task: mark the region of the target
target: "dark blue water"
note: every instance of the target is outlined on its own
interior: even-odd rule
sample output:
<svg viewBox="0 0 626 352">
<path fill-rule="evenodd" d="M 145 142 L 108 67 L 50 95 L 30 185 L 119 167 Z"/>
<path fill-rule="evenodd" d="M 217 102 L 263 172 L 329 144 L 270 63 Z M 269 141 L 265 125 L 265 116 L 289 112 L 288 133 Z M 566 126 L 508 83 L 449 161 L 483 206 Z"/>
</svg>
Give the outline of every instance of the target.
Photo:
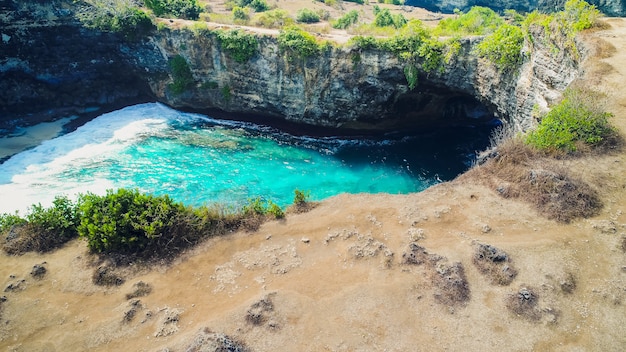
<svg viewBox="0 0 626 352">
<path fill-rule="evenodd" d="M 408 136 L 396 134 L 374 139 L 316 138 L 289 135 L 271 128 L 247 123 L 214 120 L 205 116 L 180 112 L 158 104 L 141 104 L 100 116 L 75 131 L 44 143 L 36 148 L 17 154 L 0 166 L 0 212 L 14 211 L 35 203 L 49 204 L 55 195 L 64 194 L 71 197 L 84 192 L 104 193 L 106 189 L 126 187 L 157 194 L 168 194 L 175 199 L 191 205 L 219 202 L 239 204 L 254 196 L 270 199 L 281 205 L 291 204 L 295 189 L 309 190 L 313 199 L 318 200 L 341 193 L 404 193 L 417 192 L 439 182 L 451 179 L 467 169 L 475 158 L 475 152 L 486 148 L 490 127 L 459 127 L 437 132 Z"/>
</svg>

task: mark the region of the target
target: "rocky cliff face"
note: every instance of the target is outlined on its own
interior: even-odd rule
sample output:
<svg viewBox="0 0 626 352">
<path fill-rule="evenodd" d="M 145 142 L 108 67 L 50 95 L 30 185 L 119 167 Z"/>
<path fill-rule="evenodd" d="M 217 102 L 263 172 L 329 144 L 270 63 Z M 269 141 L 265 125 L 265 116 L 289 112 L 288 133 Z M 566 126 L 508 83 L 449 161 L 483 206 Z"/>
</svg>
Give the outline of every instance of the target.
<svg viewBox="0 0 626 352">
<path fill-rule="evenodd" d="M 159 99 L 177 107 L 200 110 L 214 108 L 233 113 L 252 114 L 320 126 L 351 129 L 395 129 L 405 127 L 428 127 L 467 123 L 495 115 L 522 130 L 533 125 L 533 110 L 544 110 L 577 75 L 577 63 L 566 50 L 555 50 L 549 40 L 538 40 L 524 49 L 526 58 L 522 67 L 517 72 L 500 72 L 490 63 L 475 56 L 472 51 L 481 38 L 465 39 L 459 54 L 443 71 L 419 76 L 417 88 L 410 90 L 403 72 L 404 63 L 390 53 L 377 50 L 361 50 L 344 47 L 334 48 L 321 55 L 306 59 L 293 59 L 279 48 L 276 38 L 262 36 L 259 53 L 246 63 L 238 63 L 222 50 L 214 34 L 196 34 L 188 30 L 165 30 L 156 34 L 144 49 L 152 56 L 163 55 L 158 60 L 158 67 L 149 67 L 148 72 L 157 72 L 168 58 L 181 55 L 189 64 L 196 84 L 182 94 L 174 94 L 166 86 L 172 80 L 166 76 L 145 75 Z M 538 38 L 546 37 L 539 26 L 532 35 Z"/>
<path fill-rule="evenodd" d="M 531 12 L 535 10 L 539 10 L 545 12 L 554 12 L 562 9 L 564 4 L 568 0 L 497 0 L 493 1 L 479 0 L 408 0 L 404 3 L 408 5 L 429 9 L 427 10 L 438 12 L 451 13 L 456 9 L 467 11 L 473 6 L 480 6 L 489 7 L 497 11 L 502 11 L 508 9 L 513 9 L 522 12 Z M 626 0 L 587 0 L 587 2 L 596 6 L 603 13 L 609 16 L 617 16 L 619 17 L 626 16 Z"/>
<path fill-rule="evenodd" d="M 390 53 L 374 50 L 359 50 L 346 47 L 334 47 L 317 56 L 305 59 L 294 58 L 280 49 L 276 38 L 268 35 L 260 36 L 259 52 L 247 62 L 239 63 L 223 50 L 213 32 L 163 29 L 140 41 L 129 42 L 113 35 L 84 29 L 72 16 L 69 2 L 59 1 L 39 12 L 30 9 L 31 19 L 25 12 L 23 2 L 2 9 L 3 23 L 10 23 L 0 28 L 3 39 L 0 58 L 0 103 L 4 120 L 55 108 L 72 107 L 79 110 L 95 105 L 109 107 L 127 102 L 157 100 L 175 107 L 204 111 L 221 111 L 241 116 L 263 117 L 277 122 L 284 121 L 310 125 L 357 130 L 371 129 L 380 130 L 432 127 L 470 123 L 496 115 L 521 130 L 532 126 L 532 109 L 545 108 L 577 76 L 577 63 L 564 51 L 555 50 L 543 41 L 525 49 L 527 58 L 517 73 L 500 72 L 489 62 L 476 58 L 472 51 L 479 38 L 465 39 L 460 52 L 444 71 L 420 76 L 415 90 L 409 90 L 403 71 L 404 63 Z M 168 87 L 173 80 L 169 63 L 177 54 L 186 59 L 194 81 L 184 92 L 176 94 Z"/>
</svg>

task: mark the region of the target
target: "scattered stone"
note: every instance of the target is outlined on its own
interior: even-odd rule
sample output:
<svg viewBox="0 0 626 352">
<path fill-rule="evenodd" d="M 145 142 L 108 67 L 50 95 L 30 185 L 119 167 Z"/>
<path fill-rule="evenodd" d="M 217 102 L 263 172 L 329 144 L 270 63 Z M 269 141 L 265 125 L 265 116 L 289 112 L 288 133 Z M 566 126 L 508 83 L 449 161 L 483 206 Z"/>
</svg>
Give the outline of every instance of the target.
<svg viewBox="0 0 626 352">
<path fill-rule="evenodd" d="M 102 266 L 97 268 L 92 276 L 92 281 L 95 285 L 104 286 L 118 286 L 122 285 L 125 281 L 124 279 L 115 273 L 113 268 L 104 266 Z"/>
<path fill-rule="evenodd" d="M 44 277 L 47 272 L 47 270 L 44 265 L 45 263 L 46 262 L 43 263 L 34 265 L 31 271 L 30 275 L 35 278 L 38 279 L 40 279 Z"/>
<path fill-rule="evenodd" d="M 626 253 L 626 235 L 622 236 L 621 240 L 621 244 L 620 246 L 623 253 Z"/>
<path fill-rule="evenodd" d="M 142 282 L 144 281 L 139 281 L 133 285 L 134 290 L 130 293 L 126 294 L 126 299 L 129 300 L 134 298 L 143 297 L 149 295 L 152 291 L 152 286 L 149 284 Z"/>
<path fill-rule="evenodd" d="M 306 244 L 310 243 L 310 239 L 305 237 L 300 240 L 304 243 L 308 243 Z"/>
<path fill-rule="evenodd" d="M 179 330 L 178 324 L 182 311 L 178 309 L 172 309 L 168 307 L 161 310 L 165 312 L 160 322 L 158 330 L 154 334 L 155 337 L 163 337 L 171 335 L 175 333 Z"/>
<path fill-rule="evenodd" d="M 416 242 L 418 241 L 426 238 L 424 229 L 420 228 L 409 228 L 407 232 L 409 237 L 411 241 Z"/>
<path fill-rule="evenodd" d="M 207 328 L 205 328 L 197 333 L 191 343 L 184 348 L 184 351 L 189 352 L 248 352 L 250 351 L 243 342 L 238 341 L 222 333 L 216 333 L 212 332 Z"/>
<path fill-rule="evenodd" d="M 490 226 L 486 224 L 484 224 L 481 229 L 482 232 L 486 234 L 487 233 L 491 232 L 491 230 L 492 230 Z"/>
<path fill-rule="evenodd" d="M 469 284 L 464 273 L 464 267 L 459 261 L 451 265 L 445 264 L 439 264 L 432 273 L 431 277 L 435 287 L 434 297 L 437 302 L 451 307 L 464 304 L 470 300 L 470 291 Z"/>
<path fill-rule="evenodd" d="M 473 262 L 480 272 L 488 278 L 494 284 L 505 286 L 510 284 L 517 275 L 517 270 L 511 266 L 509 257 L 507 253 L 493 246 L 485 244 L 479 244 L 474 255 Z"/>
</svg>

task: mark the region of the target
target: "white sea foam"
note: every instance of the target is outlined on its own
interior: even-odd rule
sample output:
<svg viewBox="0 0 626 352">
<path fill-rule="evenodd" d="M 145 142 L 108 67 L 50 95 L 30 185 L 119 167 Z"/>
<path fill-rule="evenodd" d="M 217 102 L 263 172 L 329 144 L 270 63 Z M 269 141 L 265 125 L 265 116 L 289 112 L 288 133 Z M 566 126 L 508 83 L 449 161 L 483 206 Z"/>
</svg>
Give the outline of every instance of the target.
<svg viewBox="0 0 626 352">
<path fill-rule="evenodd" d="M 166 129 L 171 120 L 192 119 L 199 117 L 181 113 L 160 104 L 153 103 L 133 106 L 100 116 L 80 127 L 76 131 L 44 142 L 35 148 L 15 155 L 0 165 L 0 212 L 26 211 L 29 205 L 40 203 L 45 206 L 50 205 L 55 196 L 63 194 L 73 198 L 79 193 L 91 192 L 101 194 L 110 188 L 123 187 L 116 180 L 98 177 L 86 179 L 66 178 L 64 174 L 76 172 L 97 163 L 105 161 L 114 154 L 140 139 Z"/>
</svg>

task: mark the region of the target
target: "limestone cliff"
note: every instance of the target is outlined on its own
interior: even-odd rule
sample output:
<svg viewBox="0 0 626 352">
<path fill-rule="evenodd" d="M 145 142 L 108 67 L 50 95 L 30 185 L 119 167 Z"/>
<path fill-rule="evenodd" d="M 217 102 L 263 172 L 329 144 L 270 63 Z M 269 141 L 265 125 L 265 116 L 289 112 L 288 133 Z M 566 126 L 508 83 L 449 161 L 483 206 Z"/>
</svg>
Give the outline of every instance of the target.
<svg viewBox="0 0 626 352">
<path fill-rule="evenodd" d="M 438 126 L 469 122 L 473 118 L 488 118 L 493 113 L 522 130 L 531 126 L 533 109 L 544 110 L 577 75 L 577 62 L 567 50 L 556 50 L 549 40 L 538 40 L 524 48 L 525 60 L 518 72 L 502 72 L 486 60 L 477 58 L 473 51 L 480 38 L 464 39 L 461 51 L 443 71 L 420 75 L 417 87 L 413 90 L 409 89 L 403 70 L 405 64 L 390 53 L 378 50 L 361 50 L 347 46 L 335 47 L 321 55 L 305 59 L 294 59 L 280 49 L 275 37 L 267 36 L 261 38 L 260 51 L 247 63 L 238 63 L 222 50 L 214 34 L 196 34 L 189 30 L 162 30 L 145 45 L 152 47 L 151 56 L 161 53 L 158 67 L 149 67 L 148 73 L 162 69 L 169 58 L 180 54 L 189 63 L 195 82 L 193 87 L 178 96 L 166 88 L 171 79 L 160 75 L 145 75 L 159 99 L 177 107 L 197 109 L 217 108 L 232 113 L 249 113 L 314 125 L 338 128 L 363 129 L 371 128 L 384 129 L 406 126 Z M 543 27 L 533 28 L 533 37 L 544 38 Z"/>
<path fill-rule="evenodd" d="M 361 50 L 345 46 L 333 46 L 322 54 L 304 59 L 295 59 L 280 49 L 275 36 L 259 34 L 259 51 L 246 63 L 237 62 L 222 49 L 213 31 L 161 29 L 138 41 L 129 41 L 117 36 L 83 28 L 73 17 L 71 2 L 58 0 L 41 7 L 37 1 L 13 3 L 0 9 L 4 24 L 0 29 L 3 40 L 0 53 L 0 103 L 4 122 L 16 116 L 37 119 L 37 112 L 69 107 L 79 110 L 96 105 L 104 109 L 127 102 L 157 100 L 175 107 L 204 111 L 222 111 L 239 116 L 253 116 L 331 128 L 388 130 L 409 127 L 434 127 L 460 123 L 472 123 L 474 118 L 489 118 L 493 113 L 522 130 L 531 126 L 533 109 L 546 107 L 577 75 L 577 63 L 566 50 L 556 50 L 547 40 L 538 40 L 525 48 L 526 57 L 522 67 L 513 73 L 499 71 L 490 63 L 473 55 L 473 48 L 480 38 L 464 39 L 460 53 L 442 71 L 419 75 L 417 88 L 410 90 L 403 72 L 404 63 L 390 53 L 378 50 Z M 173 81 L 169 61 L 177 55 L 183 56 L 190 67 L 194 82 L 184 92 L 177 94 L 167 87 Z M 533 35 L 540 37 L 544 35 L 539 27 Z"/>
</svg>

